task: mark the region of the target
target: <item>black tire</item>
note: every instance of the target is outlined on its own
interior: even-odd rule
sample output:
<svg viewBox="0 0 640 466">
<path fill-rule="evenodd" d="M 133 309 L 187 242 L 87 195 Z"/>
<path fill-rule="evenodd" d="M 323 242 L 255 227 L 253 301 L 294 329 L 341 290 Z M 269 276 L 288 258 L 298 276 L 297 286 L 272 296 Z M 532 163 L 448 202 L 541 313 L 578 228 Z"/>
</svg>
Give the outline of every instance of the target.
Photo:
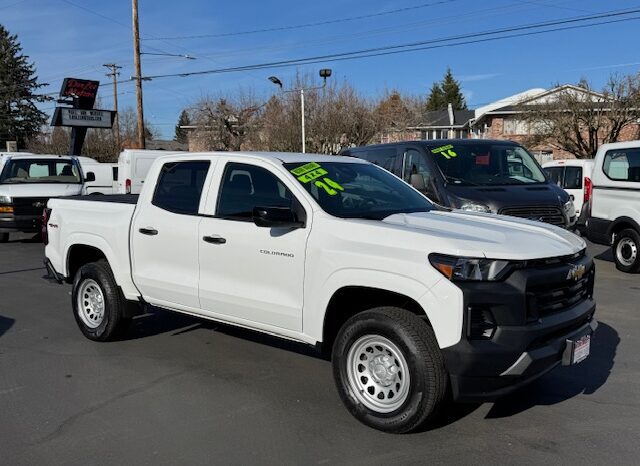
<svg viewBox="0 0 640 466">
<path fill-rule="evenodd" d="M 614 261 L 617 269 L 629 273 L 636 273 L 640 271 L 640 235 L 635 229 L 625 229 L 616 235 L 612 250 Z"/>
<path fill-rule="evenodd" d="M 131 322 L 130 318 L 126 317 L 128 304 L 117 285 L 110 267 L 106 260 L 100 260 L 96 262 L 86 264 L 79 269 L 74 278 L 72 293 L 72 304 L 74 317 L 82 333 L 89 339 L 95 341 L 107 341 L 116 339 L 122 335 Z M 98 286 L 102 295 L 103 307 L 102 318 L 98 326 L 89 326 L 85 320 L 89 319 L 80 307 L 78 295 L 83 286 L 93 283 Z"/>
<path fill-rule="evenodd" d="M 334 377 L 340 397 L 347 408 L 360 422 L 379 430 L 392 433 L 406 433 L 418 428 L 435 417 L 444 400 L 447 389 L 448 378 L 441 352 L 432 329 L 423 319 L 401 308 L 381 307 L 362 312 L 352 317 L 342 326 L 333 345 L 332 360 Z M 368 366 L 373 369 L 362 369 L 360 361 L 367 361 L 367 354 L 358 352 L 358 348 L 364 348 L 364 352 L 374 355 L 387 353 L 395 361 L 396 369 L 389 367 L 382 369 L 385 378 L 380 385 L 376 379 L 379 375 L 379 356 L 370 359 Z M 368 343 L 370 336 L 374 336 L 374 342 L 382 336 L 382 341 L 392 342 L 404 358 L 400 363 L 386 347 Z M 384 390 L 388 390 L 385 403 L 391 404 L 383 409 L 376 409 L 368 405 L 377 401 Z M 408 390 L 398 383 L 405 363 L 408 374 Z M 358 389 L 359 381 L 349 378 L 349 373 L 370 386 Z M 400 398 L 393 400 L 393 387 Z M 392 403 L 400 403 L 403 398 L 402 404 L 395 408 Z M 384 386 L 390 379 L 391 386 Z M 369 398 L 365 392 L 370 392 Z"/>
<path fill-rule="evenodd" d="M 9 240 L 9 233 L 0 233 L 0 243 L 7 243 Z"/>
</svg>

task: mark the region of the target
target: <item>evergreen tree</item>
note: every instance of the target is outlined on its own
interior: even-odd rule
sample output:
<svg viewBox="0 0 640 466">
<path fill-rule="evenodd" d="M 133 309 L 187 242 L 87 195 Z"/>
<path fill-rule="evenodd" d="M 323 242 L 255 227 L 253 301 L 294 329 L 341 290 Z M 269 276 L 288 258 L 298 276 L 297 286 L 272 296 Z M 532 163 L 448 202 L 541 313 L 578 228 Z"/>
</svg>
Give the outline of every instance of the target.
<svg viewBox="0 0 640 466">
<path fill-rule="evenodd" d="M 447 105 L 444 99 L 444 94 L 440 85 L 438 82 L 434 82 L 431 89 L 426 105 L 426 111 L 433 111 L 440 110 L 444 108 L 446 109 Z"/>
<path fill-rule="evenodd" d="M 13 140 L 18 141 L 18 146 L 23 147 L 28 140 L 38 133 L 40 127 L 46 123 L 47 116 L 35 106 L 37 102 L 43 102 L 51 99 L 45 96 L 37 95 L 35 91 L 47 84 L 38 83 L 33 63 L 28 62 L 28 57 L 22 53 L 22 48 L 16 35 L 12 35 L 0 24 L 0 150 L 4 150 L 7 141 Z"/>
<path fill-rule="evenodd" d="M 441 82 L 434 82 L 427 101 L 426 108 L 428 111 L 439 110 L 445 110 L 448 108 L 448 104 L 451 103 L 454 110 L 466 110 L 467 107 L 465 99 L 461 91 L 460 84 L 453 76 L 451 69 L 449 67 Z"/>
<path fill-rule="evenodd" d="M 187 111 L 183 110 L 180 115 L 177 125 L 175 127 L 175 133 L 174 140 L 181 143 L 187 143 L 188 141 L 187 134 L 188 136 L 188 130 L 180 127 L 184 126 L 188 126 L 191 124 L 189 116 Z"/>
</svg>

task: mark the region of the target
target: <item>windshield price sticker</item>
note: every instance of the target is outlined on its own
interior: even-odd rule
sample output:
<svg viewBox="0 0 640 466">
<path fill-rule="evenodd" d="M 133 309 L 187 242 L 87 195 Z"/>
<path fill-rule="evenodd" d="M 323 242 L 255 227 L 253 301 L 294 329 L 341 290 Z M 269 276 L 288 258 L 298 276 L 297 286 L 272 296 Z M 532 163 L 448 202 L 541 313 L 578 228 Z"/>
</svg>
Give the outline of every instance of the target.
<svg viewBox="0 0 640 466">
<path fill-rule="evenodd" d="M 449 144 L 449 145 L 442 146 L 431 150 L 432 153 L 437 154 L 439 153 L 443 155 L 446 159 L 450 159 L 456 157 L 457 153 L 453 150 L 453 145 Z"/>
<path fill-rule="evenodd" d="M 321 167 L 320 166 L 319 164 L 315 162 L 311 162 L 296 168 L 290 171 L 296 176 L 300 176 L 304 174 L 317 169 Z"/>
<path fill-rule="evenodd" d="M 334 196 L 338 194 L 339 191 L 344 191 L 344 188 L 338 183 L 334 181 L 329 178 L 325 178 L 321 181 L 319 180 L 315 182 L 315 186 L 319 188 L 323 188 L 327 194 Z"/>
<path fill-rule="evenodd" d="M 316 162 L 311 162 L 291 170 L 289 171 L 294 174 L 301 183 L 307 183 L 322 177 L 329 173 Z M 325 176 L 322 180 L 318 180 L 313 183 L 316 187 L 324 189 L 327 194 L 333 196 L 337 195 L 339 191 L 344 191 L 344 188 L 338 183 Z"/>
<path fill-rule="evenodd" d="M 309 172 L 297 177 L 297 179 L 303 183 L 307 183 L 328 173 L 325 169 L 321 168 L 319 168 Z"/>
</svg>

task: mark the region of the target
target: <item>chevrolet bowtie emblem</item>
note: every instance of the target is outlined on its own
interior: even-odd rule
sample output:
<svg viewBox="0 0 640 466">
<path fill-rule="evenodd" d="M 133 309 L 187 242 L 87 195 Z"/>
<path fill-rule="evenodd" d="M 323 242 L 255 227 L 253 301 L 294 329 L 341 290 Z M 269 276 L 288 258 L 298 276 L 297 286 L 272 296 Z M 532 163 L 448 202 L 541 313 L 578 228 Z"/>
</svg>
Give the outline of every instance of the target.
<svg viewBox="0 0 640 466">
<path fill-rule="evenodd" d="M 32 206 L 36 208 L 41 208 L 45 206 L 46 204 L 43 202 L 38 201 L 33 203 Z"/>
<path fill-rule="evenodd" d="M 586 271 L 586 267 L 585 266 L 581 264 L 582 265 L 571 265 L 571 267 L 568 272 L 566 279 L 569 280 L 574 279 L 572 280 L 578 281 L 583 277 Z"/>
</svg>

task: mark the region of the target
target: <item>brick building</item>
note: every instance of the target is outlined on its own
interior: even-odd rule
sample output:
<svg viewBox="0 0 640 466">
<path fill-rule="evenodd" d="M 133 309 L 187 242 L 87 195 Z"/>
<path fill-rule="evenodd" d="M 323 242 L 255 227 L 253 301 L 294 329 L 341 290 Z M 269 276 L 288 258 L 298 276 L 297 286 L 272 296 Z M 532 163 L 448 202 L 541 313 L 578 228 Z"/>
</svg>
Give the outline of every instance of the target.
<svg viewBox="0 0 640 466">
<path fill-rule="evenodd" d="M 404 130 L 397 130 L 381 134 L 377 142 L 395 142 L 405 140 L 459 138 L 473 138 L 507 140 L 524 143 L 529 135 L 529 126 L 523 117 L 528 107 L 551 102 L 559 93 L 568 92 L 584 95 L 584 99 L 601 100 L 603 95 L 572 85 L 564 85 L 550 89 L 535 88 L 504 98 L 474 110 L 426 112 L 422 123 Z M 540 162 L 544 162 L 552 159 L 575 158 L 571 154 L 555 147 L 549 142 L 528 148 Z M 620 141 L 634 140 L 640 138 L 640 122 L 625 128 L 621 134 Z"/>
</svg>

